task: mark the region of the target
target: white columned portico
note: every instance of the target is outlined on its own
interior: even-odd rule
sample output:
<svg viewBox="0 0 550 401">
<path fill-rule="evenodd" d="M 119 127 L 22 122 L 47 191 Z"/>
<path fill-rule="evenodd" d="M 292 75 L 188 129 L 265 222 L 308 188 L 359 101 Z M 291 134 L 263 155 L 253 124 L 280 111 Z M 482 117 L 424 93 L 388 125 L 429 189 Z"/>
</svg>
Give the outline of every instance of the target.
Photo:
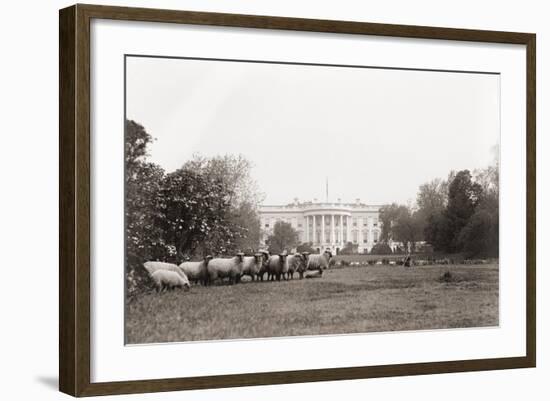
<svg viewBox="0 0 550 401">
<path fill-rule="evenodd" d="M 351 235 L 351 216 L 346 216 L 347 226 L 347 242 L 352 242 Z"/>
<path fill-rule="evenodd" d="M 343 215 L 340 215 L 340 241 L 339 241 L 341 246 L 343 246 L 344 242 L 343 235 Z"/>
<path fill-rule="evenodd" d="M 325 216 L 324 213 L 321 217 L 321 227 L 322 225 L 321 234 L 321 243 L 324 244 L 325 244 L 326 240 L 325 235 Z"/>
<path fill-rule="evenodd" d="M 331 246 L 336 243 L 335 232 L 335 223 L 334 214 L 331 214 Z"/>
<path fill-rule="evenodd" d="M 313 236 L 311 237 L 313 237 L 313 241 L 312 241 L 315 245 L 316 241 L 316 216 L 314 215 L 312 216 L 313 220 L 313 234 L 312 232 Z"/>
</svg>

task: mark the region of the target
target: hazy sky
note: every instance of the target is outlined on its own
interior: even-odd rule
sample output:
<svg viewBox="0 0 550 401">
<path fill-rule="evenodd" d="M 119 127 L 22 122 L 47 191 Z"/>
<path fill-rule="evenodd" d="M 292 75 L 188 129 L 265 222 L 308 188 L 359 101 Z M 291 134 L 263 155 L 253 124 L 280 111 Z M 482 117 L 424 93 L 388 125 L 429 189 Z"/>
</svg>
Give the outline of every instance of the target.
<svg viewBox="0 0 550 401">
<path fill-rule="evenodd" d="M 450 170 L 473 169 L 487 166 L 494 157 L 493 147 L 499 143 L 499 76 L 484 74 L 295 65 L 129 57 L 127 61 L 127 118 L 137 121 L 156 139 L 150 150 L 150 159 L 169 171 L 177 169 L 196 152 L 207 156 L 240 153 L 253 163 L 253 176 L 266 196 L 264 204 L 287 204 L 297 197 L 301 200 L 325 199 L 325 176 L 329 181 L 329 198 L 352 202 L 358 197 L 365 203 L 376 204 L 414 200 L 419 185 L 436 177 L 446 177 Z"/>
</svg>

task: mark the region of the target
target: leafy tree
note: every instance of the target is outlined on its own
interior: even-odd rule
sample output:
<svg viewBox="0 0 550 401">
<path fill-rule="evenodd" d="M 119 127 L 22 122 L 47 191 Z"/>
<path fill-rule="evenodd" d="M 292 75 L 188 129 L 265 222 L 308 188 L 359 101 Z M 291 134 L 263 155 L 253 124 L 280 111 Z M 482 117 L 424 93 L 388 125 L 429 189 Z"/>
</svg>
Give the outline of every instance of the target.
<svg viewBox="0 0 550 401">
<path fill-rule="evenodd" d="M 275 223 L 273 230 L 273 234 L 268 237 L 267 242 L 268 248 L 271 253 L 280 253 L 285 250 L 288 250 L 297 246 L 298 240 L 298 232 L 288 223 L 279 221 Z"/>
<path fill-rule="evenodd" d="M 164 179 L 164 171 L 158 165 L 146 162 L 147 147 L 154 140 L 146 131 L 143 126 L 129 119 L 125 123 L 125 233 L 126 253 L 125 264 L 128 294 L 133 294 L 147 279 L 146 273 L 142 266 L 143 261 L 159 259 L 174 251 L 163 239 L 162 230 L 155 223 L 159 216 L 158 211 L 160 182 Z"/>
<path fill-rule="evenodd" d="M 258 208 L 263 196 L 251 175 L 251 163 L 241 155 L 231 155 L 217 156 L 210 158 L 194 155 L 192 159 L 185 164 L 183 168 L 199 172 L 208 180 L 220 184 L 219 192 L 225 197 L 226 204 L 224 208 L 218 210 L 220 220 L 223 221 L 224 230 L 216 230 L 197 248 L 193 248 L 191 252 L 214 253 L 234 253 L 238 251 L 252 251 L 259 245 L 261 232 Z"/>
<path fill-rule="evenodd" d="M 410 245 L 413 251 L 416 243 L 416 242 L 422 240 L 423 236 L 423 222 L 420 215 L 409 207 L 404 205 L 393 204 L 382 207 L 380 211 L 380 218 L 383 224 L 381 238 L 383 243 L 390 240 L 399 241 L 403 243 L 406 249 Z"/>
<path fill-rule="evenodd" d="M 175 262 L 180 262 L 185 255 L 193 255 L 200 244 L 207 253 L 216 253 L 222 251 L 235 237 L 235 231 L 228 220 L 226 212 L 229 208 L 229 200 L 222 181 L 207 175 L 202 171 L 185 166 L 167 175 L 163 181 L 161 191 L 160 220 L 156 223 L 162 227 L 165 234 L 166 241 L 174 245 L 176 252 Z"/>
<path fill-rule="evenodd" d="M 432 212 L 442 211 L 447 206 L 448 184 L 446 181 L 439 179 L 435 179 L 420 186 L 416 199 L 418 210 L 424 212 L 428 215 Z"/>
<path fill-rule="evenodd" d="M 426 225 L 424 229 L 424 233 L 426 241 L 431 244 L 436 251 L 446 251 L 453 240 L 454 234 L 449 220 L 444 210 L 430 214 L 427 218 Z"/>
<path fill-rule="evenodd" d="M 460 251 L 459 235 L 461 230 L 467 225 L 470 218 L 474 213 L 477 206 L 480 202 L 483 190 L 480 184 L 473 181 L 469 170 L 463 170 L 458 172 L 449 186 L 448 204 L 445 212 L 446 222 L 449 226 L 449 231 L 454 235 L 448 235 L 449 242 L 445 247 L 447 252 L 455 252 Z"/>
<path fill-rule="evenodd" d="M 442 210 L 440 202 L 432 211 L 425 207 L 426 225 L 424 231 L 426 240 L 432 245 L 436 251 L 455 252 L 464 252 L 466 257 L 481 256 L 498 256 L 498 237 L 499 227 L 498 212 L 499 208 L 498 195 L 498 162 L 494 165 L 482 170 L 475 171 L 475 180 L 469 170 L 464 170 L 450 176 L 446 206 Z M 426 189 L 421 190 L 425 196 Z M 427 198 L 419 196 L 419 199 Z"/>
<path fill-rule="evenodd" d="M 475 181 L 482 187 L 482 193 L 474 213 L 461 231 L 458 238 L 458 243 L 466 257 L 498 257 L 499 253 L 499 176 L 498 159 L 496 159 L 495 164 L 484 169 L 475 171 Z"/>
<path fill-rule="evenodd" d="M 261 222 L 256 208 L 251 204 L 244 200 L 232 213 L 230 216 L 229 221 L 235 226 L 238 233 L 235 240 L 235 248 L 242 251 L 252 253 L 258 248 L 261 237 Z"/>
<path fill-rule="evenodd" d="M 471 217 L 466 225 L 459 234 L 457 241 L 465 257 L 470 258 L 476 256 L 481 256 L 498 257 L 498 234 L 499 230 L 498 223 L 498 210 L 495 216 L 494 212 L 485 208 L 479 208 Z"/>
</svg>

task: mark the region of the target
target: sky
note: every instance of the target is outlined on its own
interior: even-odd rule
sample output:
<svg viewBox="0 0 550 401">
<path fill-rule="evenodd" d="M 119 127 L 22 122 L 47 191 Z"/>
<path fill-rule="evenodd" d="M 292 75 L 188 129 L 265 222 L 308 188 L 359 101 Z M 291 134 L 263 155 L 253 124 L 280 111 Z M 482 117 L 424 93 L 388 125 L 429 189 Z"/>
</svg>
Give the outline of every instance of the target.
<svg viewBox="0 0 550 401">
<path fill-rule="evenodd" d="M 206 156 L 229 154 L 241 154 L 252 162 L 252 175 L 265 195 L 264 205 L 288 204 L 296 197 L 301 201 L 326 200 L 326 179 L 329 184 L 329 201 L 353 202 L 358 198 L 366 204 L 406 203 L 415 201 L 419 185 L 436 178 L 445 178 L 451 170 L 483 168 L 493 162 L 500 135 L 500 76 L 493 74 L 465 73 L 281 64 L 138 57 L 127 57 L 126 62 L 126 117 L 141 124 L 156 139 L 150 148 L 149 160 L 160 165 L 168 172 L 176 170 L 196 153 Z"/>
</svg>

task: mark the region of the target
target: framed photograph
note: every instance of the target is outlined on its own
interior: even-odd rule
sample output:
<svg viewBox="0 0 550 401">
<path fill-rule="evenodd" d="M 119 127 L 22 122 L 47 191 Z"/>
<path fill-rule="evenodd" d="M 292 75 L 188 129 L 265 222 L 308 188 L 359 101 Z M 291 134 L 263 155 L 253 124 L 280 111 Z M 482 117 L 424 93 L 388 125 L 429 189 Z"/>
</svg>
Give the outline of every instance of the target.
<svg viewBox="0 0 550 401">
<path fill-rule="evenodd" d="M 81 5 L 60 10 L 60 391 L 76 396 L 150 392 L 534 367 L 536 359 L 535 276 L 535 34 L 244 15 Z"/>
</svg>

